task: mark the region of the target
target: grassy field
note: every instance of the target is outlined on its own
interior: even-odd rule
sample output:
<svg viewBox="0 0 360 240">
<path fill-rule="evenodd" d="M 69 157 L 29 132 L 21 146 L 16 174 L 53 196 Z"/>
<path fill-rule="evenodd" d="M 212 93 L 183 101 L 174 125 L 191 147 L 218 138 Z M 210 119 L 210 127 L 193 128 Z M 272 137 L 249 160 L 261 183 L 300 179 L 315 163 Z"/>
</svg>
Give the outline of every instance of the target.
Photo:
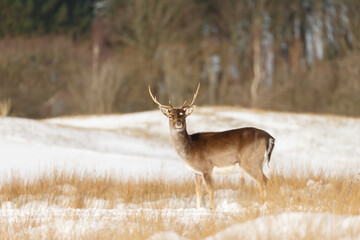
<svg viewBox="0 0 360 240">
<path fill-rule="evenodd" d="M 358 215 L 360 210 L 360 200 L 359 182 L 355 179 L 350 179 L 343 177 L 324 177 L 320 175 L 308 177 L 292 177 L 272 176 L 267 186 L 267 192 L 266 199 L 260 200 L 256 187 L 251 180 L 243 182 L 237 182 L 232 178 L 216 178 L 217 182 L 215 196 L 217 207 L 213 212 L 204 208 L 199 210 L 195 210 L 195 193 L 194 180 L 188 177 L 180 181 L 168 181 L 163 176 L 122 180 L 116 180 L 108 176 L 95 178 L 88 174 L 81 176 L 73 174 L 60 173 L 56 171 L 52 174 L 44 175 L 30 182 L 18 178 L 14 178 L 2 184 L 0 191 L 1 214 L 0 219 L 0 239 L 63 239 L 64 235 L 60 236 L 57 231 L 60 223 L 67 229 L 66 239 L 146 239 L 154 234 L 169 231 L 173 234 L 177 233 L 181 236 L 192 239 L 197 239 L 211 236 L 228 227 L 238 223 L 242 223 L 256 219 L 262 216 L 271 216 L 289 212 L 312 213 L 331 213 L 341 215 Z M 323 228 L 329 228 L 326 223 L 314 227 L 309 220 L 304 232 L 300 235 L 294 235 L 292 239 L 313 239 L 330 238 L 337 239 L 339 235 L 331 234 L 335 229 L 323 232 Z M 245 231 L 243 237 L 254 239 L 280 239 L 269 230 L 267 235 L 249 236 Z M 360 235 L 360 225 L 350 229 L 346 236 L 352 238 Z M 173 238 L 174 236 L 163 234 L 153 238 Z M 208 203 L 206 194 L 204 201 Z M 286 235 L 281 239 L 289 239 Z"/>
</svg>

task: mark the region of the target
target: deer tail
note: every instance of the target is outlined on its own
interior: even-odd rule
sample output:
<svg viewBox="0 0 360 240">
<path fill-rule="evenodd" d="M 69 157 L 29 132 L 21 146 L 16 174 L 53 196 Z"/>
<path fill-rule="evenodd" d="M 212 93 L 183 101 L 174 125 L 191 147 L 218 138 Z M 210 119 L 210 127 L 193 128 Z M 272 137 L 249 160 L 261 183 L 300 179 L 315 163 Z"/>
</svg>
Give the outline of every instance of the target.
<svg viewBox="0 0 360 240">
<path fill-rule="evenodd" d="M 270 137 L 270 138 L 267 145 L 267 149 L 265 153 L 265 159 L 267 167 L 269 170 L 273 170 L 269 167 L 269 161 L 270 163 L 271 156 L 275 143 L 275 139 L 272 137 Z"/>
</svg>

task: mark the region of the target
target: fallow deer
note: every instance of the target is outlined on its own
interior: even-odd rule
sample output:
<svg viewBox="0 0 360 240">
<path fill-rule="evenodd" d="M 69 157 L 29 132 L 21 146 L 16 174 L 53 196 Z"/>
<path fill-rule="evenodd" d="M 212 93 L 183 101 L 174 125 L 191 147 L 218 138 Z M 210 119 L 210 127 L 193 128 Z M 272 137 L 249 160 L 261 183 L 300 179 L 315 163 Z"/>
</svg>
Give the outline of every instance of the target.
<svg viewBox="0 0 360 240">
<path fill-rule="evenodd" d="M 202 185 L 204 180 L 209 197 L 210 209 L 214 209 L 214 192 L 213 188 L 214 184 L 213 177 L 213 173 L 235 173 L 244 171 L 255 180 L 259 189 L 261 198 L 263 198 L 263 191 L 268 179 L 263 172 L 263 163 L 268 165 L 274 145 L 275 139 L 268 133 L 259 129 L 249 127 L 236 129 L 220 132 L 205 132 L 192 134 L 188 134 L 186 127 L 186 119 L 194 110 L 194 103 L 201 85 L 199 84 L 190 104 L 186 105 L 186 100 L 181 107 L 173 107 L 169 101 L 169 105 L 162 105 L 153 95 L 149 85 L 149 93 L 153 100 L 159 107 L 161 111 L 169 120 L 170 131 L 173 147 L 188 168 L 195 173 L 196 181 L 196 208 L 200 209 L 201 191 Z"/>
</svg>

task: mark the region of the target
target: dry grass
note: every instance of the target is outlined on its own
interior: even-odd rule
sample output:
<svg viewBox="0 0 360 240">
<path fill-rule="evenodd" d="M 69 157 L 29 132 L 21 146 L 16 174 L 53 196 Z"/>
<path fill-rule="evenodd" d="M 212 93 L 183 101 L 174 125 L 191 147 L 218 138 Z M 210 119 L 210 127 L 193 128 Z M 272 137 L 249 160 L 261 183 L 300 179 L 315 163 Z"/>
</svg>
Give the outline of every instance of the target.
<svg viewBox="0 0 360 240">
<path fill-rule="evenodd" d="M 67 207 L 80 209 L 85 208 L 84 203 L 84 199 L 89 198 L 103 199 L 113 204 L 119 199 L 123 202 L 129 204 L 138 204 L 145 201 L 150 202 L 156 201 L 160 199 L 175 197 L 179 198 L 184 197 L 189 197 L 193 194 L 194 184 L 190 179 L 185 179 L 184 185 L 174 181 L 166 183 L 163 177 L 154 178 L 150 180 L 145 177 L 136 179 L 132 178 L 125 180 L 116 180 L 111 177 L 90 177 L 93 175 L 85 173 L 82 177 L 76 174 L 67 174 L 54 171 L 53 174 L 46 174 L 30 182 L 28 182 L 21 178 L 14 177 L 9 181 L 2 184 L 0 191 L 1 202 L 10 201 L 15 203 L 20 207 L 30 201 L 48 201 L 52 204 L 56 196 L 63 196 L 76 197 L 77 201 Z M 27 196 L 24 200 L 23 196 Z M 21 201 L 18 200 L 21 197 Z"/>
<path fill-rule="evenodd" d="M 217 179 L 215 198 L 218 209 L 213 212 L 203 209 L 199 211 L 195 211 L 195 190 L 193 178 L 186 178 L 181 181 L 166 181 L 164 176 L 152 178 L 143 178 L 120 180 L 109 177 L 93 177 L 87 174 L 82 175 L 60 173 L 55 171 L 52 175 L 44 175 L 35 180 L 28 182 L 20 178 L 14 178 L 1 184 L 0 193 L 1 215 L 9 203 L 13 204 L 15 209 L 29 209 L 30 204 L 39 203 L 54 207 L 65 209 L 60 217 L 56 214 L 48 216 L 38 215 L 36 208 L 26 216 L 13 216 L 13 221 L 7 220 L 8 216 L 0 215 L 0 235 L 2 239 L 13 239 L 16 233 L 15 239 L 52 239 L 64 238 L 59 229 L 63 228 L 58 222 L 69 225 L 66 231 L 70 239 L 143 239 L 161 231 L 172 231 L 187 238 L 196 239 L 210 236 L 232 225 L 252 220 L 262 216 L 274 215 L 289 212 L 331 213 L 345 215 L 358 215 L 360 211 L 360 200 L 359 182 L 343 177 L 325 177 L 321 175 L 308 177 L 293 177 L 273 176 L 267 187 L 267 195 L 265 201 L 259 201 L 257 189 L 253 182 L 247 181 L 243 184 L 239 184 L 233 179 Z M 314 229 L 309 222 L 306 233 L 294 237 L 294 239 L 317 239 L 322 236 L 328 238 L 329 234 L 320 229 Z M 234 211 L 221 209 L 225 199 L 228 204 L 238 204 L 239 209 Z M 349 232 L 350 236 L 358 236 L 360 229 L 354 232 Z M 275 238 L 269 233 L 268 239 Z M 265 236 L 259 236 L 254 239 L 261 239 Z"/>
</svg>

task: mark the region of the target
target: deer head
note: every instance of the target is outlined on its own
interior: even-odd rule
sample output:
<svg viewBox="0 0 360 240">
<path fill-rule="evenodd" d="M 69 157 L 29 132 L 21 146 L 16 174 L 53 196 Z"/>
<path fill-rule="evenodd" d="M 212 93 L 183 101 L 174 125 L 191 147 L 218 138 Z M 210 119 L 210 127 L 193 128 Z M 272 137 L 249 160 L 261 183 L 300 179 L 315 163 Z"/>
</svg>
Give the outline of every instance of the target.
<svg viewBox="0 0 360 240">
<path fill-rule="evenodd" d="M 158 105 L 161 111 L 169 120 L 170 129 L 179 132 L 186 130 L 186 120 L 185 122 L 186 117 L 190 115 L 193 111 L 195 107 L 194 103 L 198 93 L 200 87 L 200 83 L 199 83 L 196 91 L 190 104 L 186 105 L 186 101 L 179 107 L 173 107 L 169 100 L 169 105 L 164 105 L 160 103 L 159 102 L 155 96 L 154 98 L 149 85 L 149 91 L 150 95 L 155 103 Z"/>
</svg>

